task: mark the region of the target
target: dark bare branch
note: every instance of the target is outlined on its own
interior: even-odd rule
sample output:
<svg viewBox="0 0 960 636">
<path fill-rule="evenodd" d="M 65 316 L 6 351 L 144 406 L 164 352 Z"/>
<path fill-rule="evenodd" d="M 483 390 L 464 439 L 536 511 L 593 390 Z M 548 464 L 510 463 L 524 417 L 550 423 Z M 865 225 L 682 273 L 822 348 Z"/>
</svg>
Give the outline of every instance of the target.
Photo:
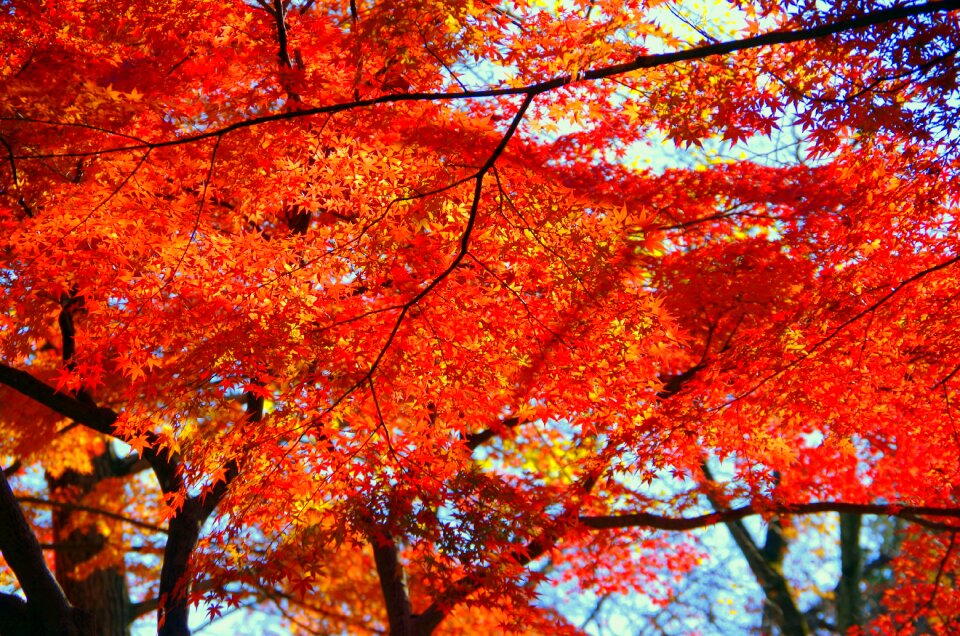
<svg viewBox="0 0 960 636">
<path fill-rule="evenodd" d="M 841 502 L 815 502 L 803 504 L 779 504 L 760 507 L 744 506 L 692 517 L 672 517 L 648 513 L 634 513 L 619 515 L 594 516 L 586 515 L 579 517 L 580 523 L 589 528 L 597 530 L 625 528 L 643 528 L 674 531 L 689 531 L 758 515 L 803 515 L 829 512 L 867 514 L 901 518 L 920 525 L 924 516 L 960 519 L 960 508 L 946 508 L 930 506 L 899 506 L 895 504 L 861 504 Z M 954 525 L 940 523 L 938 529 L 960 532 L 960 524 Z"/>
<path fill-rule="evenodd" d="M 71 419 L 95 431 L 108 435 L 115 435 L 113 427 L 119 416 L 112 410 L 84 402 L 68 394 L 58 391 L 24 371 L 18 370 L 0 362 L 0 384 L 3 384 L 44 405 L 63 416 Z"/>
<path fill-rule="evenodd" d="M 136 527 L 153 532 L 162 533 L 166 533 L 167 530 L 159 526 L 134 519 L 121 514 L 100 508 L 85 505 L 72 502 L 56 501 L 30 496 L 20 496 L 17 501 L 38 506 L 66 509 L 85 512 L 123 522 Z"/>
<path fill-rule="evenodd" d="M 244 120 L 219 128 L 192 135 L 161 141 L 130 145 L 91 151 L 59 153 L 14 155 L 13 159 L 28 159 L 93 156 L 111 153 L 185 145 L 227 134 L 231 132 L 268 123 L 327 113 L 335 113 L 382 104 L 422 101 L 446 101 L 522 95 L 534 96 L 554 90 L 575 82 L 596 81 L 610 78 L 640 70 L 655 68 L 763 47 L 818 39 L 902 19 L 951 11 L 960 8 L 960 0 L 937 0 L 921 4 L 900 6 L 871 12 L 855 17 L 813 27 L 784 31 L 776 31 L 741 39 L 710 44 L 674 52 L 639 56 L 628 62 L 593 69 L 574 77 L 568 74 L 525 86 L 460 92 L 432 93 L 406 93 L 382 95 L 373 98 L 283 112 Z M 32 120 L 15 117 L 0 117 L 0 121 L 13 121 L 26 122 Z M 52 125 L 72 127 L 72 123 L 63 122 Z"/>
</svg>

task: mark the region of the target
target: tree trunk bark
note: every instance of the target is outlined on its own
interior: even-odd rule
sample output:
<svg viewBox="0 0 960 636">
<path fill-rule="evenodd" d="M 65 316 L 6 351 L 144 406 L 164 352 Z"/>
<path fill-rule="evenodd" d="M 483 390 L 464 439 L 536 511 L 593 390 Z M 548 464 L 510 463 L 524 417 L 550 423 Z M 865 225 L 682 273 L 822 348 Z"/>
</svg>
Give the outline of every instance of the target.
<svg viewBox="0 0 960 636">
<path fill-rule="evenodd" d="M 46 563 L 39 543 L 24 515 L 4 473 L 0 470 L 0 552 L 13 572 L 27 600 L 11 594 L 0 593 L 0 636 L 96 636 L 89 615 L 71 605 Z"/>
<path fill-rule="evenodd" d="M 94 524 L 71 529 L 73 516 L 78 512 L 65 507 L 53 511 L 53 526 L 56 549 L 55 556 L 55 575 L 71 604 L 92 616 L 96 636 L 129 636 L 129 593 L 124 570 L 117 567 L 97 569 L 81 579 L 75 573 L 77 568 L 95 556 L 105 548 L 109 539 Z M 47 479 L 52 498 L 76 501 L 88 494 L 103 480 L 113 476 L 114 457 L 109 447 L 104 453 L 92 458 L 93 473 L 83 474 L 69 470 L 59 477 Z"/>
<path fill-rule="evenodd" d="M 863 562 L 860 543 L 861 515 L 850 513 L 840 513 L 841 545 L 841 574 L 837 590 L 837 627 L 839 633 L 844 634 L 852 627 L 859 626 L 862 621 L 863 600 L 860 589 L 860 584 L 863 577 Z"/>
<path fill-rule="evenodd" d="M 775 521 L 769 527 L 764 547 L 761 549 L 740 520 L 725 521 L 726 526 L 765 595 L 764 622 L 776 624 L 784 636 L 807 636 L 810 632 L 804 616 L 799 610 L 790 588 L 781 570 L 782 560 L 786 547 L 779 522 Z M 716 481 L 707 464 L 703 463 L 701 467 L 711 489 Z M 726 507 L 720 504 L 708 489 L 706 494 L 715 510 L 720 512 Z"/>
</svg>

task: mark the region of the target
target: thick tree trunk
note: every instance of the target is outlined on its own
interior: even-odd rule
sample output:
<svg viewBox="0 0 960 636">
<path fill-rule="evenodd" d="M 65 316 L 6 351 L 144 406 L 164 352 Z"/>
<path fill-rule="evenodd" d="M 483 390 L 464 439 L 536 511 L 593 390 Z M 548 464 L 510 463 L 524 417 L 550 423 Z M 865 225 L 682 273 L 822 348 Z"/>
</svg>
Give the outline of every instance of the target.
<svg viewBox="0 0 960 636">
<path fill-rule="evenodd" d="M 4 473 L 0 470 L 0 552 L 15 575 L 27 600 L 8 594 L 0 594 L 0 636 L 96 636 L 89 615 L 71 605 L 47 566 L 39 543 L 24 515 Z"/>
<path fill-rule="evenodd" d="M 845 634 L 852 627 L 859 626 L 862 621 L 863 598 L 860 589 L 860 584 L 863 577 L 863 561 L 860 543 L 861 515 L 850 513 L 840 513 L 841 542 L 841 574 L 837 590 L 837 628 L 840 633 Z"/>
<path fill-rule="evenodd" d="M 73 606 L 86 611 L 93 619 L 97 636 L 129 636 L 129 595 L 124 571 L 120 567 L 99 568 L 83 578 L 76 576 L 76 569 L 99 553 L 106 547 L 108 539 L 94 524 L 71 529 L 72 521 L 77 512 L 65 507 L 56 509 L 53 514 L 53 527 L 56 546 L 55 574 L 68 599 Z M 114 457 L 110 449 L 92 459 L 93 473 L 83 474 L 70 470 L 56 478 L 47 477 L 52 497 L 57 500 L 62 496 L 68 501 L 75 501 L 89 493 L 104 479 L 113 476 Z"/>
<path fill-rule="evenodd" d="M 392 537 L 384 530 L 381 536 L 376 536 L 371 541 L 376 566 L 381 585 L 390 628 L 390 636 L 417 636 L 419 632 L 412 610 L 397 547 Z"/>
</svg>

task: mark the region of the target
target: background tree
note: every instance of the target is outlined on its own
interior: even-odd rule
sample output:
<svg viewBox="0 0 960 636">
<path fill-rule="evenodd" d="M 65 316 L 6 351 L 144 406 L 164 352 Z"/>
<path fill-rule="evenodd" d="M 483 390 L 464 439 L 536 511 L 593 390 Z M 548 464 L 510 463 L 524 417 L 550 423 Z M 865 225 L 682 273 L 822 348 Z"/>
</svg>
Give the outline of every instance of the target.
<svg viewBox="0 0 960 636">
<path fill-rule="evenodd" d="M 0 267 L 0 424 L 7 467 L 0 478 L 0 544 L 8 592 L 0 596 L 0 634 L 125 634 L 135 618 L 156 611 L 159 635 L 188 634 L 191 604 L 206 598 L 211 617 L 241 605 L 275 613 L 296 633 L 489 633 L 498 626 L 537 633 L 577 631 L 565 615 L 535 599 L 546 582 L 668 606 L 685 577 L 710 559 L 696 528 L 725 525 L 761 589 L 762 627 L 805 634 L 832 612 L 831 629 L 955 631 L 955 544 L 960 450 L 953 416 L 959 369 L 956 203 L 957 3 L 730 3 L 701 18 L 672 3 L 293 2 L 43 3 L 3 3 L 0 107 L 2 263 Z M 805 601 L 786 568 L 791 531 L 805 514 L 841 512 L 836 609 Z M 882 599 L 864 596 L 863 514 L 903 520 L 902 544 Z M 743 143 L 766 160 L 711 159 L 687 169 L 643 170 L 627 165 L 641 148 L 666 142 L 686 148 Z M 771 141 L 781 128 L 800 131 L 792 162 Z M 743 521 L 752 516 L 769 522 L 762 542 Z"/>
</svg>

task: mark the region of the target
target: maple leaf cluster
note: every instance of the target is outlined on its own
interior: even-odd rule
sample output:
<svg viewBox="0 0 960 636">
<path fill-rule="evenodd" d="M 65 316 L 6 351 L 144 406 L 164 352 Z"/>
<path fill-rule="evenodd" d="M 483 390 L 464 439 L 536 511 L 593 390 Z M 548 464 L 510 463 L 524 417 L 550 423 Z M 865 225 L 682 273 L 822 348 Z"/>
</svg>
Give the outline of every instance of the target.
<svg viewBox="0 0 960 636">
<path fill-rule="evenodd" d="M 132 620 L 155 612 L 160 635 L 189 635 L 191 608 L 203 602 L 211 620 L 248 606 L 299 633 L 579 633 L 569 609 L 538 599 L 551 585 L 603 598 L 640 598 L 652 608 L 680 608 L 679 591 L 715 556 L 696 528 L 726 528 L 768 608 L 756 622 L 804 635 L 828 614 L 835 629 L 955 631 L 960 620 L 954 535 L 960 530 L 960 443 L 955 422 L 960 351 L 957 197 L 960 18 L 954 2 L 722 2 L 710 9 L 646 0 L 333 2 L 299 0 L 41 3 L 10 0 L 0 10 L 0 421 L 0 554 L 0 633 L 19 634 L 126 634 Z M 804 532 L 841 550 L 837 601 L 804 602 L 783 561 Z M 860 527 L 875 517 L 893 522 L 889 577 L 870 586 Z M 840 532 L 808 520 L 839 512 Z M 764 520 L 763 546 L 742 521 Z M 683 625 L 707 619 L 690 608 Z"/>
</svg>

